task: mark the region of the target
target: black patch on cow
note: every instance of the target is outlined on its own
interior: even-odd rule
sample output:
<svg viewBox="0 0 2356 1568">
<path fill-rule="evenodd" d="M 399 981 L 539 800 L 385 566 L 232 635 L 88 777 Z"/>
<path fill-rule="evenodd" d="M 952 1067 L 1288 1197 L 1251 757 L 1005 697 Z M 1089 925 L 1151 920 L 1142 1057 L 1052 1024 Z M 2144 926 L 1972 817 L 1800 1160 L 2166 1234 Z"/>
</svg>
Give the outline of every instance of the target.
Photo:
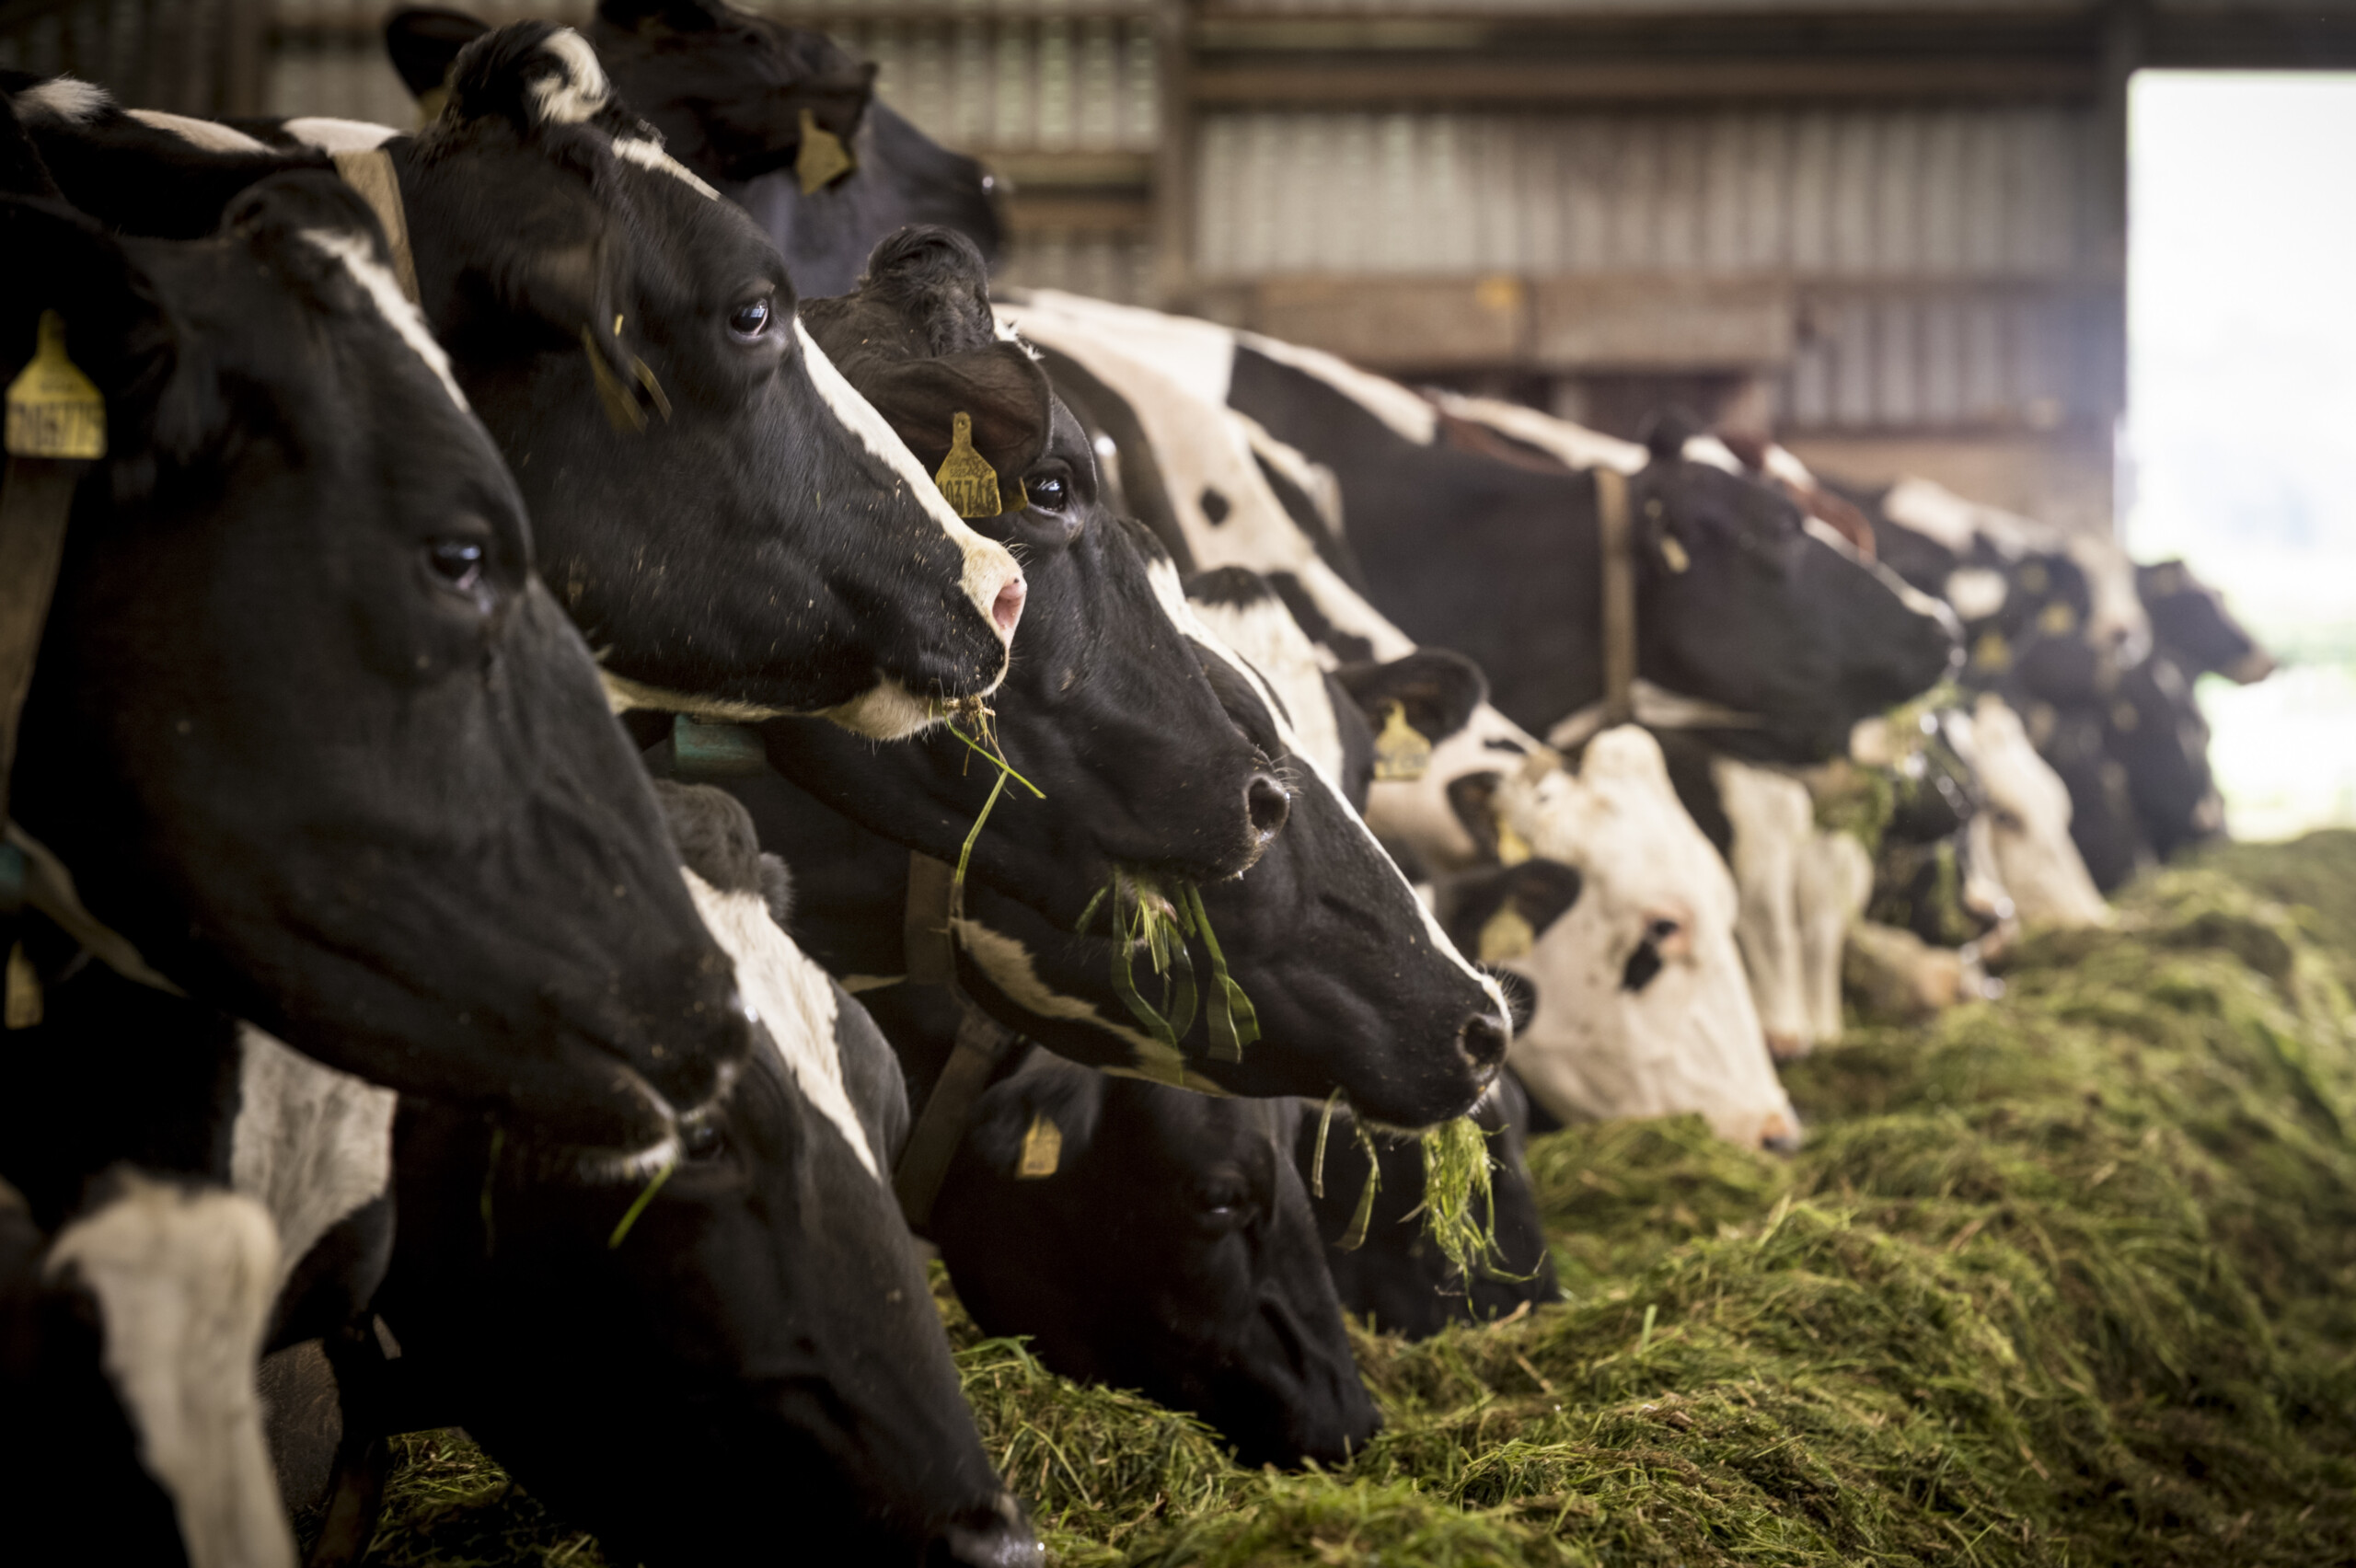
<svg viewBox="0 0 2356 1568">
<path fill-rule="evenodd" d="M 1494 802 L 1504 779 L 1502 773 L 1487 770 L 1461 775 L 1449 781 L 1445 791 L 1451 809 L 1474 843 L 1482 859 L 1496 861 L 1498 852 L 1498 836 Z"/>
<path fill-rule="evenodd" d="M 1657 728 L 1648 732 L 1660 746 L 1670 782 L 1681 805 L 1722 857 L 1730 859 L 1734 834 L 1731 822 L 1725 809 L 1712 765 L 1715 750 L 1709 744 L 1688 732 Z"/>
<path fill-rule="evenodd" d="M 1255 450 L 1253 456 L 1257 467 L 1293 524 L 1311 541 L 1321 558 L 1327 561 L 1349 586 L 1363 594 L 1368 592 L 1362 570 L 1345 538 L 1336 533 L 1314 502 L 1290 477 Z"/>
<path fill-rule="evenodd" d="M 1230 504 L 1223 493 L 1207 485 L 1198 498 L 1198 503 L 1208 521 L 1214 525 L 1223 525 L 1230 513 Z"/>
<path fill-rule="evenodd" d="M 1059 396 L 1091 436 L 1109 436 L 1120 456 L 1121 498 L 1128 514 L 1143 522 L 1168 550 L 1183 576 L 1196 570 L 1190 546 L 1169 497 L 1166 482 L 1140 421 L 1126 399 L 1072 359 L 1049 348 L 1034 348 Z"/>
<path fill-rule="evenodd" d="M 1529 755 L 1529 747 L 1511 736 L 1492 736 L 1483 742 L 1483 749 L 1519 755 Z"/>
<path fill-rule="evenodd" d="M 1283 571 L 1267 573 L 1266 578 L 1306 634 L 1342 661 L 1353 663 L 1369 660 L 1375 655 L 1372 642 L 1366 638 L 1339 630 L 1323 613 L 1294 572 Z"/>
<path fill-rule="evenodd" d="M 1641 940 L 1623 965 L 1621 988 L 1631 993 L 1641 992 L 1660 972 L 1664 965 L 1656 942 L 1649 933 Z"/>
<path fill-rule="evenodd" d="M 1583 876 L 1576 867 L 1542 858 L 1533 858 L 1507 867 L 1472 870 L 1447 880 L 1435 890 L 1443 910 L 1442 923 L 1460 950 L 1470 956 L 1479 953 L 1482 929 L 1507 905 L 1530 925 L 1533 937 L 1542 936 L 1550 926 L 1575 905 L 1583 889 Z"/>
<path fill-rule="evenodd" d="M 1183 582 L 1188 599 L 1215 605 L 1242 607 L 1269 601 L 1276 595 L 1260 573 L 1241 566 L 1227 566 L 1188 575 Z"/>
</svg>

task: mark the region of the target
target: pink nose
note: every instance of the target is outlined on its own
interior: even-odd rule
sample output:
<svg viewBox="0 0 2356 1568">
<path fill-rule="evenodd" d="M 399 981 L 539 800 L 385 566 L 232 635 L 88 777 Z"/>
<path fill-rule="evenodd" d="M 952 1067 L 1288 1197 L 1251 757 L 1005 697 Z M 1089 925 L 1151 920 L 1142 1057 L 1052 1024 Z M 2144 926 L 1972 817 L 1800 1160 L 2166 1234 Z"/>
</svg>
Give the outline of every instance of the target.
<svg viewBox="0 0 2356 1568">
<path fill-rule="evenodd" d="M 1027 581 L 1019 572 L 999 593 L 992 606 L 992 617 L 1002 636 L 1011 640 L 1016 628 L 1027 598 Z"/>
</svg>

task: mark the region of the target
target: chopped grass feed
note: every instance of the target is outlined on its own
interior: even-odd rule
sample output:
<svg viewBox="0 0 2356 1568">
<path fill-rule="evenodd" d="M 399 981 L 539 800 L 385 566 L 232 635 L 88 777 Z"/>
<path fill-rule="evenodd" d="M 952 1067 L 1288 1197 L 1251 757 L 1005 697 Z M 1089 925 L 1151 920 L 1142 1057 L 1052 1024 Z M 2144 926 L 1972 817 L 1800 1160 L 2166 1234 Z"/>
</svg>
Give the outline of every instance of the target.
<svg viewBox="0 0 2356 1568">
<path fill-rule="evenodd" d="M 1278 1564 L 1616 1565 L 2161 1565 L 2288 1568 L 2356 1561 L 2356 834 L 2329 834 L 2283 847 L 2230 847 L 2130 887 L 2112 930 L 2030 933 L 2005 963 L 2006 995 L 1917 1025 L 1857 1029 L 1787 1073 L 1810 1136 L 1788 1160 L 1719 1144 L 1697 1118 L 1586 1127 L 1533 1139 L 1530 1159 L 1569 1300 L 1497 1325 L 1452 1330 L 1419 1345 L 1361 1332 L 1353 1340 L 1387 1426 L 1343 1469 L 1288 1477 L 1235 1468 L 1197 1424 L 1128 1395 L 1066 1383 L 1004 1342 L 981 1341 L 942 1288 L 943 1309 L 985 1439 L 1060 1563 L 1258 1568 Z M 483 1459 L 412 1438 L 384 1562 L 546 1562 L 559 1535 L 500 1534 L 517 1503 Z"/>
</svg>

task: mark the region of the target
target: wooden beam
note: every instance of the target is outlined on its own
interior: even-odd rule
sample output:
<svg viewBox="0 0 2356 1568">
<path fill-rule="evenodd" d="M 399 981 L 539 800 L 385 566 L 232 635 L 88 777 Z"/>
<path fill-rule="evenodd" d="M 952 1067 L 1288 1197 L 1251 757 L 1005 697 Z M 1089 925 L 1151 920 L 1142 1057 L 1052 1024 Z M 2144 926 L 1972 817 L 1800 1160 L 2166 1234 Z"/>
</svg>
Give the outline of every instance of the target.
<svg viewBox="0 0 2356 1568">
<path fill-rule="evenodd" d="M 1623 105 L 1721 101 L 2088 100 L 2096 97 L 2102 77 L 2095 63 L 2013 59 L 1635 60 L 1609 61 L 1480 59 L 1301 61 L 1227 59 L 1195 71 L 1195 98 L 1199 105 L 1230 107 L 1286 104 L 1321 107 L 1366 106 Z"/>
</svg>

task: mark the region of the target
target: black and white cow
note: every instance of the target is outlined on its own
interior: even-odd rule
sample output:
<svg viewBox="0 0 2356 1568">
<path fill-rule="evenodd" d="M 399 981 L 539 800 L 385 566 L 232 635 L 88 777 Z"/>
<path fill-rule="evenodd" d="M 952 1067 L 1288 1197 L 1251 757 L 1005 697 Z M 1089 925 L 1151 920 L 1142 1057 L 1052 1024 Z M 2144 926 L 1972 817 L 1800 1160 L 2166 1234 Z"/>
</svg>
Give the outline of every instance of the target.
<svg viewBox="0 0 2356 1568">
<path fill-rule="evenodd" d="M 678 159 L 748 211 L 780 246 L 799 293 L 809 297 L 849 294 L 872 245 L 905 225 L 939 225 L 958 231 L 995 258 L 1000 238 L 990 179 L 973 159 L 941 147 L 873 95 L 874 64 L 858 60 L 825 34 L 712 0 L 604 0 L 587 34 L 625 98 L 660 129 Z M 486 25 L 454 10 L 415 9 L 393 13 L 385 23 L 388 50 L 406 84 L 422 98 L 443 87 L 456 52 Z M 840 146 L 847 162 L 805 161 L 803 118 Z"/>
<path fill-rule="evenodd" d="M 42 311 L 63 318 L 67 352 L 108 399 L 110 455 L 79 488 L 17 751 L 9 841 L 31 861 L 35 906 L 75 935 L 27 950 L 43 981 L 68 969 L 84 945 L 169 981 L 329 1062 L 405 1090 L 505 1104 L 587 1146 L 662 1147 L 679 1114 L 710 1098 L 747 1043 L 729 968 L 679 887 L 674 854 L 627 746 L 609 721 L 589 654 L 539 582 L 515 488 L 411 311 L 387 287 L 386 253 L 367 209 L 341 184 L 310 174 L 265 183 L 235 202 L 222 235 L 196 244 L 117 240 L 60 209 L 18 202 L 0 207 L 1 361 L 29 360 Z"/>
<path fill-rule="evenodd" d="M 1026 1335 L 1045 1365 L 1069 1377 L 1141 1390 L 1163 1404 L 1198 1413 L 1229 1442 L 1243 1464 L 1343 1463 L 1380 1428 L 1380 1418 L 1360 1382 L 1306 1189 L 1292 1159 L 1301 1101 L 1222 1100 L 1105 1076 L 1034 1051 L 1020 1068 L 985 1092 L 933 1211 L 931 1228 L 963 1301 L 987 1333 Z"/>
<path fill-rule="evenodd" d="M 390 160 L 425 316 L 453 360 L 447 378 L 483 416 L 537 517 L 543 576 L 598 647 L 615 703 L 739 719 L 820 711 L 864 733 L 895 738 L 930 723 L 938 701 L 987 692 L 999 681 L 1024 591 L 1019 567 L 954 516 L 905 446 L 799 329 L 781 257 L 745 215 L 663 152 L 659 134 L 621 107 L 589 46 L 569 29 L 523 23 L 476 40 L 457 64 L 444 115 L 414 137 L 362 127 Z M 218 145 L 236 133 L 208 125 L 205 146 L 114 108 L 95 87 L 65 80 L 12 86 L 17 108 L 70 200 L 103 220 L 138 231 L 203 232 L 236 190 L 272 168 L 327 166 L 325 152 Z"/>
<path fill-rule="evenodd" d="M 1010 310 L 1022 330 L 1092 382 L 1100 401 L 1117 401 L 1151 446 L 1161 505 L 1200 566 L 1243 564 L 1265 571 L 1297 569 L 1235 504 L 1238 487 L 1203 444 L 1158 430 L 1171 420 L 1129 365 L 1142 361 L 1193 398 L 1233 409 L 1335 476 L 1347 547 L 1322 552 L 1341 581 L 1359 573 L 1368 597 L 1411 637 L 1462 651 L 1487 671 L 1496 705 L 1517 722 L 1542 731 L 1603 696 L 1597 482 L 1530 446 L 1518 461 L 1498 456 L 1495 440 L 1454 444 L 1443 412 L 1409 390 L 1314 352 L 1215 327 L 1041 291 Z M 1949 669 L 1953 628 L 1934 605 L 1859 559 L 1830 528 L 1808 529 L 1790 501 L 1723 468 L 1686 459 L 1681 440 L 1628 478 L 1637 594 L 1637 672 L 1652 684 L 1749 715 L 1738 744 L 1757 756 L 1807 763 L 1840 752 L 1854 721 L 1926 688 Z M 1314 599 L 1323 581 L 1304 579 Z"/>
</svg>

